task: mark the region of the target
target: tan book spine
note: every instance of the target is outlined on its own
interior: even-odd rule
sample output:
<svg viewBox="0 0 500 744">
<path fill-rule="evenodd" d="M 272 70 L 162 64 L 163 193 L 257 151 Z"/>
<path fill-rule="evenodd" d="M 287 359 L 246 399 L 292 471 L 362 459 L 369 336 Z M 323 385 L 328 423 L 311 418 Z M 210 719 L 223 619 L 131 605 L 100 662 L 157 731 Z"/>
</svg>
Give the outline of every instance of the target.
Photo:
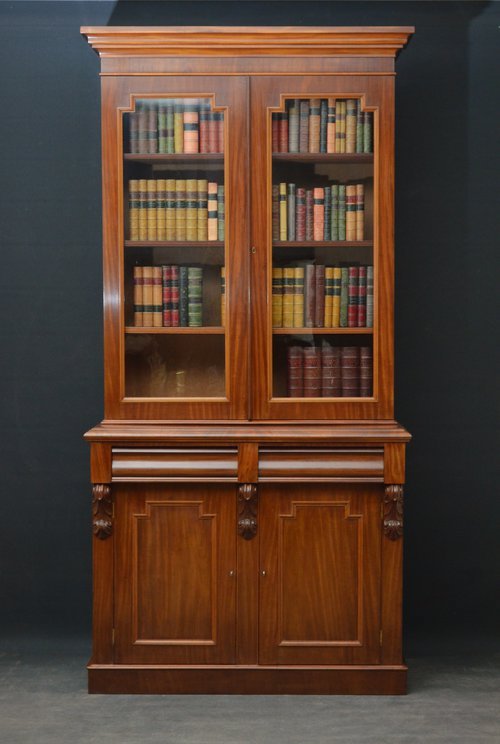
<svg viewBox="0 0 500 744">
<path fill-rule="evenodd" d="M 133 241 L 139 240 L 139 213 L 140 209 L 139 188 L 139 181 L 135 179 L 129 180 L 129 239 Z"/>
<path fill-rule="evenodd" d="M 176 207 L 175 211 L 176 221 L 176 241 L 182 241 L 186 240 L 186 180 L 182 179 L 178 179 L 175 183 L 176 201 Z"/>
<path fill-rule="evenodd" d="M 166 179 L 159 179 L 157 182 L 157 188 L 156 215 L 157 237 L 158 241 L 166 241 Z"/>
<path fill-rule="evenodd" d="M 279 237 L 280 241 L 287 241 L 287 183 L 279 183 Z"/>
<path fill-rule="evenodd" d="M 162 266 L 154 266 L 153 271 L 153 327 L 162 327 L 163 323 L 163 308 L 162 285 Z"/>
<path fill-rule="evenodd" d="M 314 202 L 313 211 L 314 216 L 313 235 L 314 241 L 320 241 L 324 240 L 324 188 L 314 188 L 313 193 Z"/>
<path fill-rule="evenodd" d="M 153 327 L 153 266 L 143 266 L 143 327 Z"/>
<path fill-rule="evenodd" d="M 174 153 L 182 153 L 184 144 L 184 122 L 183 105 L 180 103 L 176 103 L 174 107 Z"/>
<path fill-rule="evenodd" d="M 364 240 L 364 184 L 356 184 L 356 240 L 360 241 Z"/>
<path fill-rule="evenodd" d="M 333 272 L 333 292 L 332 315 L 332 327 L 340 327 L 340 316 L 341 294 L 341 267 L 334 267 Z"/>
<path fill-rule="evenodd" d="M 185 153 L 199 153 L 199 119 L 198 104 L 189 104 L 186 104 L 183 116 L 183 148 Z"/>
<path fill-rule="evenodd" d="M 272 268 L 272 325 L 276 328 L 282 327 L 283 321 L 283 268 Z"/>
<path fill-rule="evenodd" d="M 327 106 L 327 153 L 335 153 L 335 145 L 336 119 L 335 113 L 336 111 L 336 102 L 334 98 L 329 98 Z"/>
<path fill-rule="evenodd" d="M 139 266 L 134 266 L 133 272 L 134 294 L 134 325 L 137 327 L 143 327 L 143 267 Z"/>
<path fill-rule="evenodd" d="M 197 179 L 186 179 L 186 239 L 189 241 L 196 241 L 198 233 L 197 226 L 197 204 L 198 200 L 197 183 Z"/>
<path fill-rule="evenodd" d="M 176 184 L 175 179 L 166 179 L 166 241 L 174 241 L 176 238 Z"/>
<path fill-rule="evenodd" d="M 304 327 L 304 278 L 305 272 L 304 267 L 296 267 L 294 270 L 294 291 L 293 314 L 293 327 L 298 328 Z"/>
<path fill-rule="evenodd" d="M 346 104 L 346 153 L 354 153 L 356 150 L 356 99 L 347 99 Z"/>
<path fill-rule="evenodd" d="M 325 269 L 325 294 L 324 317 L 324 327 L 327 328 L 332 327 L 332 312 L 333 298 L 332 294 L 333 284 L 333 267 L 327 267 Z"/>
<path fill-rule="evenodd" d="M 197 206 L 197 240 L 202 241 L 208 241 L 208 183 L 206 179 L 198 179 L 197 184 L 198 199 Z"/>
<path fill-rule="evenodd" d="M 346 241 L 356 241 L 356 185 L 351 184 L 346 186 Z"/>
<path fill-rule="evenodd" d="M 157 217 L 156 213 L 157 207 L 157 182 L 153 179 L 149 179 L 147 182 L 147 241 L 153 241 L 157 240 L 157 223 L 156 219 Z"/>
<path fill-rule="evenodd" d="M 147 215 L 148 210 L 147 208 L 148 204 L 147 199 L 147 180 L 142 178 L 139 182 L 139 191 L 138 189 L 139 197 L 139 241 L 147 241 L 147 222 L 148 224 Z"/>
<path fill-rule="evenodd" d="M 218 237 L 217 212 L 217 182 L 208 182 L 208 224 L 207 229 L 209 241 L 216 241 Z"/>
<path fill-rule="evenodd" d="M 294 267 L 285 267 L 283 270 L 283 296 L 282 305 L 283 327 L 286 328 L 293 328 L 294 316 Z"/>
<path fill-rule="evenodd" d="M 311 99 L 310 102 L 309 131 L 309 152 L 316 153 L 320 151 L 320 109 L 321 103 L 320 99 Z"/>
<path fill-rule="evenodd" d="M 225 266 L 221 266 L 221 325 L 224 328 L 226 324 L 226 273 Z"/>
</svg>

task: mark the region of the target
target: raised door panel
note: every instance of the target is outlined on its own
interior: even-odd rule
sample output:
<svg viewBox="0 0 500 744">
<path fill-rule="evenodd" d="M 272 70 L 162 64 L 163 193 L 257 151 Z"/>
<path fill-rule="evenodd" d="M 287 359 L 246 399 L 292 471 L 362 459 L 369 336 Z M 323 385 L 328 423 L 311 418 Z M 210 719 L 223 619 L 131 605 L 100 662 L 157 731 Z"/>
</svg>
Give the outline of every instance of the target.
<svg viewBox="0 0 500 744">
<path fill-rule="evenodd" d="M 260 488 L 260 528 L 261 548 L 259 661 L 263 664 L 329 664 L 378 663 L 380 655 L 380 490 L 374 486 L 271 485 Z"/>
<path fill-rule="evenodd" d="M 166 485 L 158 486 L 129 485 L 116 488 L 115 641 L 115 663 L 232 663 L 235 655 L 235 553 L 236 547 L 235 526 L 236 512 L 234 488 L 211 485 L 204 486 Z"/>
</svg>

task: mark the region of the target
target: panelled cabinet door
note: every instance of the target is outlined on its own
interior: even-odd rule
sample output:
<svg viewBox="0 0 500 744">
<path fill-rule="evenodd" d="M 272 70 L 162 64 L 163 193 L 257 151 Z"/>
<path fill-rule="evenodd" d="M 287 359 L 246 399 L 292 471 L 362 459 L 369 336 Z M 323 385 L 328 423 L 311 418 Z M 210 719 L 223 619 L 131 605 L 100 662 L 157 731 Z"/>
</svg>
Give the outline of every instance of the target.
<svg viewBox="0 0 500 744">
<path fill-rule="evenodd" d="M 115 663 L 178 664 L 235 663 L 236 538 L 235 534 L 236 504 L 234 486 L 206 485 L 139 485 L 121 485 L 115 489 L 116 520 L 115 589 Z"/>
<path fill-rule="evenodd" d="M 316 485 L 268 485 L 260 487 L 260 587 L 259 664 L 372 664 L 380 662 L 380 488 L 373 486 L 347 486 L 332 484 Z"/>
</svg>

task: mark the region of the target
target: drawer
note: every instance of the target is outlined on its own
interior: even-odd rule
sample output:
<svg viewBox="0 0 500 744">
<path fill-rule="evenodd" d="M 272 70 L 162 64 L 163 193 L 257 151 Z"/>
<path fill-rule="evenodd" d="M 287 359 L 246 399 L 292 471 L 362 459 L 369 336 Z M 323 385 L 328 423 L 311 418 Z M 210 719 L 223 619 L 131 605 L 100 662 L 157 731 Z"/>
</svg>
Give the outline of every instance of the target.
<svg viewBox="0 0 500 744">
<path fill-rule="evenodd" d="M 259 452 L 259 480 L 293 478 L 304 476 L 310 478 L 368 478 L 382 481 L 384 472 L 384 453 L 383 448 L 373 448 L 369 449 L 353 448 L 261 448 Z"/>
<path fill-rule="evenodd" d="M 236 479 L 238 470 L 238 447 L 194 448 L 181 447 L 177 448 L 112 448 L 112 479 L 147 477 L 178 478 L 221 478 Z"/>
</svg>

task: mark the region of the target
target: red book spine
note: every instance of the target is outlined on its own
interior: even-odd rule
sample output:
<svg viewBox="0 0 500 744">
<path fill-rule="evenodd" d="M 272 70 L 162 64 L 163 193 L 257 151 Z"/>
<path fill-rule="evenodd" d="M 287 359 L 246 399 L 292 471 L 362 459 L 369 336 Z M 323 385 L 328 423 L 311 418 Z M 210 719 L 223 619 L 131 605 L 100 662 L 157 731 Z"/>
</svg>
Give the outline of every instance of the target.
<svg viewBox="0 0 500 744">
<path fill-rule="evenodd" d="M 162 293 L 163 315 L 163 327 L 172 327 L 172 321 L 171 304 L 172 300 L 171 291 L 171 266 L 162 266 Z"/>
<path fill-rule="evenodd" d="M 303 349 L 299 346 L 290 346 L 287 351 L 287 369 L 288 373 L 287 384 L 287 392 L 289 397 L 303 397 Z"/>
<path fill-rule="evenodd" d="M 360 385 L 359 394 L 363 397 L 370 397 L 372 394 L 373 359 L 371 347 L 360 347 Z"/>
<path fill-rule="evenodd" d="M 357 327 L 366 327 L 366 310 L 367 288 L 367 266 L 360 266 L 358 276 L 358 319 Z"/>
<path fill-rule="evenodd" d="M 179 268 L 176 264 L 171 267 L 171 324 L 174 328 L 179 326 Z"/>
<path fill-rule="evenodd" d="M 319 328 L 324 327 L 325 301 L 325 265 L 316 265 L 315 270 L 315 313 L 314 326 Z"/>
<path fill-rule="evenodd" d="M 314 198 L 312 189 L 306 189 L 306 218 L 305 233 L 306 231 L 305 240 L 308 241 L 312 241 L 314 236 Z"/>
<path fill-rule="evenodd" d="M 272 117 L 272 152 L 279 152 L 279 131 L 278 114 L 273 112 Z"/>
<path fill-rule="evenodd" d="M 297 188 L 296 193 L 296 207 L 295 211 L 296 221 L 296 241 L 304 241 L 306 238 L 306 193 L 304 188 Z"/>
<path fill-rule="evenodd" d="M 342 393 L 341 374 L 340 347 L 325 346 L 322 350 L 322 397 L 341 397 Z"/>
<path fill-rule="evenodd" d="M 321 361 L 321 349 L 318 347 L 307 347 L 303 349 L 304 357 L 304 397 L 321 397 L 321 384 L 322 380 Z"/>
<path fill-rule="evenodd" d="M 305 269 L 304 298 L 304 313 L 305 321 L 304 326 L 310 328 L 314 327 L 316 298 L 315 291 L 315 264 L 306 264 Z"/>
<path fill-rule="evenodd" d="M 347 319 L 348 321 L 347 326 L 351 328 L 358 327 L 358 284 L 359 270 L 356 266 L 348 268 L 348 296 Z"/>
<path fill-rule="evenodd" d="M 341 363 L 342 385 L 342 397 L 359 397 L 359 381 L 360 377 L 359 356 L 359 347 L 341 347 Z"/>
<path fill-rule="evenodd" d="M 279 118 L 278 132 L 279 142 L 279 152 L 288 152 L 288 114 L 285 112 L 278 114 Z"/>
</svg>

